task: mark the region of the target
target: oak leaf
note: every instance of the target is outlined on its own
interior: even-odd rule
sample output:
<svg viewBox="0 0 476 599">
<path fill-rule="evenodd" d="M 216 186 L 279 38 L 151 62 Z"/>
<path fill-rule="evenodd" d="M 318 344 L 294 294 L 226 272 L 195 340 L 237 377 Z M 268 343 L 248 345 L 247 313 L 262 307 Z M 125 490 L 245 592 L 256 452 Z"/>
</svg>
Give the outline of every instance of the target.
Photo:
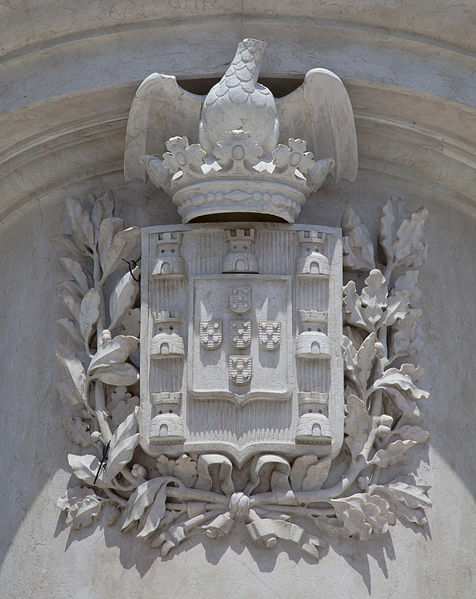
<svg viewBox="0 0 476 599">
<path fill-rule="evenodd" d="M 344 266 L 350 269 L 358 271 L 362 270 L 366 271 L 375 267 L 374 249 L 367 229 L 353 209 L 349 207 L 344 213 L 342 221 L 342 227 L 344 235 L 343 242 Z"/>
<path fill-rule="evenodd" d="M 385 468 L 393 465 L 400 461 L 400 460 L 408 450 L 418 444 L 418 442 L 413 440 L 407 439 L 409 440 L 398 440 L 389 444 L 387 448 L 378 450 L 375 454 L 370 463 L 376 464 L 380 468 Z"/>
<path fill-rule="evenodd" d="M 421 526 L 425 525 L 427 521 L 423 510 L 431 506 L 431 502 L 426 493 L 427 487 L 423 485 L 412 485 L 402 482 L 395 482 L 387 485 L 378 485 L 371 490 L 372 494 L 384 497 L 392 506 L 397 515 L 406 520 Z"/>
<path fill-rule="evenodd" d="M 356 536 L 361 540 L 368 540 L 372 532 L 377 533 L 384 533 L 388 531 L 389 525 L 394 525 L 396 521 L 395 515 L 390 509 L 388 501 L 381 497 L 364 493 L 359 493 L 348 497 L 329 500 L 335 510 L 337 519 L 342 525 L 341 532 L 346 536 Z"/>
<path fill-rule="evenodd" d="M 101 510 L 102 499 L 94 494 L 92 490 L 87 488 L 76 486 L 78 487 L 69 488 L 64 495 L 58 498 L 56 502 L 57 507 L 67 512 L 66 523 L 71 526 L 76 530 L 90 526 Z"/>
<path fill-rule="evenodd" d="M 428 210 L 424 208 L 420 208 L 407 219 L 402 222 L 396 234 L 396 240 L 394 244 L 394 252 L 397 263 L 405 264 L 409 266 L 418 266 L 426 258 L 427 246 L 422 242 L 424 225 L 428 215 Z"/>
<path fill-rule="evenodd" d="M 396 388 L 402 391 L 412 399 L 428 399 L 429 393 L 417 387 L 414 381 L 421 377 L 424 371 L 421 367 L 417 367 L 412 364 L 402 364 L 401 368 L 391 368 L 385 371 L 380 378 L 375 381 L 373 385 L 373 390 L 380 389 L 389 390 L 392 388 Z"/>
<path fill-rule="evenodd" d="M 388 200 L 385 205 L 384 205 L 379 223 L 379 232 L 378 237 L 379 243 L 384 252 L 388 263 L 394 258 L 393 241 L 394 234 L 393 230 L 394 226 L 394 221 L 393 204 L 391 200 Z"/>
</svg>

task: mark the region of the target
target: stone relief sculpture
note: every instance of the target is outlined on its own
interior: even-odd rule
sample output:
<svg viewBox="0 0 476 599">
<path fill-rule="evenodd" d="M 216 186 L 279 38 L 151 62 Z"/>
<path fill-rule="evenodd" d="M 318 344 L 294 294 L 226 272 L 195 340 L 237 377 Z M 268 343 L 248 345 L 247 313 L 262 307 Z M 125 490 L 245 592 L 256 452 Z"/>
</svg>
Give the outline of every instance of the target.
<svg viewBox="0 0 476 599">
<path fill-rule="evenodd" d="M 362 540 L 388 531 L 398 518 L 424 526 L 428 487 L 395 468 L 410 449 L 428 440 L 418 403 L 429 395 L 416 385 L 423 371 L 412 362 L 421 346 L 418 271 L 426 256 L 422 230 L 428 213 L 423 209 L 397 222 L 391 200 L 382 209 L 377 248 L 359 217 L 349 208 L 339 228 L 292 224 L 307 196 L 332 172 L 335 178 L 355 178 L 357 158 L 352 109 L 343 84 L 335 75 L 320 68 L 309 72 L 300 88 L 280 101 L 256 81 L 265 46 L 257 40 L 243 40 L 227 73 L 204 99 L 182 91 L 171 76 L 152 75 L 139 87 L 129 118 L 125 160 L 126 179 L 147 176 L 171 195 L 183 218 L 183 225 L 123 228 L 122 220 L 114 217 L 112 193 L 91 199 L 89 210 L 75 199 L 67 202 L 73 235 L 56 237 L 73 257 L 60 259 L 71 279 L 61 285 L 61 298 L 72 318 L 59 320 L 71 343 L 58 349 L 59 395 L 72 410 L 64 425 L 78 451 L 67 456 L 74 476 L 80 481 L 56 502 L 74 528 L 86 527 L 102 515 L 111 526 L 121 517 L 121 529 L 149 542 L 164 556 L 193 536 L 223 537 L 239 526 L 251 542 L 270 548 L 284 540 L 317 560 L 331 537 L 357 537 Z M 190 223 L 194 218 L 230 214 L 266 214 L 279 222 Z M 157 130 L 154 114 L 165 107 L 171 112 L 165 130 Z M 137 259 L 141 253 L 140 318 Z M 278 143 L 289 132 L 303 137 Z M 166 137 L 184 131 L 188 137 Z M 138 368 L 139 320 L 140 324 L 140 364 Z M 308 142 L 319 160 L 306 150 Z M 343 288 L 343 268 L 349 281 Z"/>
</svg>

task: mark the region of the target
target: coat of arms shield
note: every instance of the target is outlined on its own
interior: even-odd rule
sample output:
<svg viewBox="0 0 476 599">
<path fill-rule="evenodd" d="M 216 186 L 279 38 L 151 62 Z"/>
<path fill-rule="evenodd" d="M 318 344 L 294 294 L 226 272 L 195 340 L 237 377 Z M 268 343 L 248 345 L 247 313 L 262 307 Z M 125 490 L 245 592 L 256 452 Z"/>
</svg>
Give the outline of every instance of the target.
<svg viewBox="0 0 476 599">
<path fill-rule="evenodd" d="M 194 452 L 203 453 L 222 452 L 239 464 L 257 453 L 271 451 L 288 455 L 312 454 L 322 456 L 337 452 L 343 439 L 343 376 L 341 350 L 342 324 L 341 310 L 342 254 L 340 229 L 311 226 L 298 226 L 258 223 L 237 225 L 222 224 L 162 226 L 143 229 L 141 362 L 142 372 L 140 426 L 142 447 L 150 454 Z M 158 322 L 169 326 L 161 329 L 161 343 L 182 341 L 185 352 L 159 356 L 151 350 L 158 333 Z M 246 260 L 234 259 L 234 246 L 229 240 L 246 239 Z M 164 261 L 162 249 L 166 245 L 169 276 L 156 264 Z"/>
</svg>

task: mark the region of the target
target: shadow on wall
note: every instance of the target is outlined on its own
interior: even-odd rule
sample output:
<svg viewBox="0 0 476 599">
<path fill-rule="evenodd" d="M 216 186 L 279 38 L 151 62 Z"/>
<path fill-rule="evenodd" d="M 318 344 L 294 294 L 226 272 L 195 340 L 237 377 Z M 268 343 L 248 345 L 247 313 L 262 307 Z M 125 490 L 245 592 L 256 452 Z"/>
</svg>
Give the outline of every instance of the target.
<svg viewBox="0 0 476 599">
<path fill-rule="evenodd" d="M 119 547 L 121 565 L 126 569 L 136 568 L 141 577 L 145 576 L 157 560 L 168 561 L 173 560 L 176 555 L 186 553 L 199 544 L 203 545 L 207 562 L 213 565 L 219 564 L 225 553 L 230 549 L 238 556 L 247 550 L 261 572 L 269 573 L 274 571 L 279 554 L 284 552 L 296 565 L 302 561 L 314 565 L 318 578 L 320 564 L 290 543 L 278 542 L 277 546 L 267 549 L 259 545 L 245 541 L 248 537 L 244 523 L 237 523 L 229 535 L 210 540 L 202 530 L 198 530 L 196 535 L 181 544 L 166 557 L 161 557 L 159 549 L 151 547 L 149 543 L 137 539 L 133 533 L 120 533 L 120 522 L 108 527 L 107 518 L 103 516 L 90 527 L 79 530 L 70 529 L 65 548 L 65 552 L 73 544 L 79 542 L 93 534 L 98 527 L 103 529 L 106 547 Z M 373 536 L 369 541 L 361 541 L 357 538 L 343 539 L 336 539 L 316 531 L 316 535 L 324 544 L 319 550 L 320 559 L 326 560 L 330 549 L 343 558 L 351 568 L 359 574 L 370 595 L 372 588 L 370 561 L 374 559 L 386 579 L 388 577 L 388 562 L 397 559 L 392 538 L 392 528 L 388 533 Z M 405 528 L 409 528 L 416 535 L 421 535 L 426 539 L 432 539 L 428 524 L 424 529 L 401 520 Z M 65 515 L 60 513 L 54 535 L 57 536 L 66 529 Z M 74 485 L 79 482 L 73 476 L 70 484 Z M 414 460 L 415 468 L 420 462 L 420 457 Z M 406 477 L 407 482 L 414 482 L 410 477 Z M 426 462 L 428 455 L 421 457 Z"/>
</svg>

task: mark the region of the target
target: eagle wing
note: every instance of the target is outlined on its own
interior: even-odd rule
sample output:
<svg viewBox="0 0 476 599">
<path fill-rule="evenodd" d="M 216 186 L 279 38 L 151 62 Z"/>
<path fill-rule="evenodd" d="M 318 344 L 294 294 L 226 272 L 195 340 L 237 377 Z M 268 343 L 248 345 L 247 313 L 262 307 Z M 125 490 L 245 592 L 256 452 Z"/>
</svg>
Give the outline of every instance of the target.
<svg viewBox="0 0 476 599">
<path fill-rule="evenodd" d="M 198 142 L 199 123 L 202 104 L 205 97 L 187 92 L 178 85 L 175 76 L 153 73 L 145 79 L 139 87 L 132 102 L 127 125 L 124 160 L 124 175 L 127 182 L 136 179 L 146 180 L 146 172 L 144 167 L 140 162 L 141 155 L 150 154 L 156 154 L 160 155 L 166 151 L 165 142 L 172 136 L 186 136 L 190 143 Z"/>
<path fill-rule="evenodd" d="M 332 72 L 325 69 L 318 68 L 308 71 L 301 86 L 291 93 L 276 102 L 280 124 L 280 142 L 287 144 L 290 137 L 304 139 L 307 143 L 308 147 L 318 159 L 333 158 L 335 162 L 333 177 L 336 182 L 343 178 L 353 182 L 357 175 L 358 163 L 357 142 L 353 112 L 349 96 L 340 78 Z"/>
</svg>

